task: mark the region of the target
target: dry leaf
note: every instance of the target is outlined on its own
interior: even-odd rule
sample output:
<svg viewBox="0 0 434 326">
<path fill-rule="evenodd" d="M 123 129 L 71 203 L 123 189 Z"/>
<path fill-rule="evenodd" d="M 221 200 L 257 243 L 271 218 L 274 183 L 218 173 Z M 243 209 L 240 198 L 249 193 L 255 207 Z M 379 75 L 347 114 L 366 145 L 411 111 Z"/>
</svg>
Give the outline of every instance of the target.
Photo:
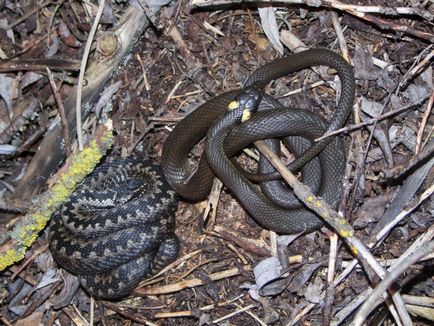
<svg viewBox="0 0 434 326">
<path fill-rule="evenodd" d="M 41 323 L 43 315 L 43 312 L 39 311 L 36 311 L 29 316 L 23 319 L 18 320 L 15 324 L 15 326 L 39 326 Z"/>
<path fill-rule="evenodd" d="M 258 8 L 259 15 L 261 19 L 261 22 L 263 30 L 274 49 L 281 55 L 283 55 L 284 49 L 279 37 L 279 32 L 277 22 L 275 15 L 274 8 L 272 7 L 264 7 L 262 8 Z"/>
</svg>

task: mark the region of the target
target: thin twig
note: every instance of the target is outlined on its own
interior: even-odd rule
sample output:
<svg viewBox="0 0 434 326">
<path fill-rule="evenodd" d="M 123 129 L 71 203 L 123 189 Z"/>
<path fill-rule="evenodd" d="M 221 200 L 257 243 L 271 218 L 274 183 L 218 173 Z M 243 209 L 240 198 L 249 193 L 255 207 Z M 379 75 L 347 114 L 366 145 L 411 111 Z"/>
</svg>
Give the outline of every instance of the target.
<svg viewBox="0 0 434 326">
<path fill-rule="evenodd" d="M 415 263 L 421 258 L 430 253 L 434 251 L 434 241 L 432 241 L 427 244 L 411 254 L 404 260 L 392 267 L 388 274 L 384 278 L 376 287 L 370 296 L 361 307 L 353 321 L 353 326 L 361 326 L 366 319 L 373 308 L 376 301 L 379 300 L 383 293 L 390 287 L 397 277 L 401 274 L 410 266 Z"/>
<path fill-rule="evenodd" d="M 91 48 L 91 46 L 101 18 L 105 4 L 105 0 L 98 0 L 98 10 L 90 32 L 89 33 L 80 67 L 80 71 L 77 88 L 76 105 L 76 117 L 77 131 L 77 135 L 79 150 L 83 150 L 82 128 L 81 115 L 82 88 L 83 86 L 85 72 Z"/>
<path fill-rule="evenodd" d="M 321 199 L 311 193 L 309 188 L 303 184 L 287 169 L 285 164 L 280 159 L 263 141 L 256 141 L 255 145 L 261 152 L 280 173 L 286 182 L 292 187 L 295 194 L 299 199 L 311 209 L 315 211 L 320 217 L 336 231 L 349 246 L 352 252 L 360 261 L 362 265 L 371 267 L 380 278 L 384 278 L 386 271 L 376 260 L 367 247 L 365 247 L 359 239 L 354 236 L 355 231 L 348 223 L 345 219 L 344 219 L 326 203 Z M 411 319 L 406 309 L 399 292 L 396 292 L 391 295 L 398 309 L 399 316 L 404 325 L 411 325 Z"/>
<path fill-rule="evenodd" d="M 434 91 L 433 91 L 428 102 L 427 107 L 423 115 L 423 117 L 418 131 L 416 145 L 415 152 L 416 156 L 420 151 L 422 147 L 421 145 L 422 143 L 423 134 L 429 117 L 431 113 L 434 101 Z"/>
<path fill-rule="evenodd" d="M 268 325 L 252 312 L 248 310 L 244 312 L 247 314 L 257 321 L 260 326 L 266 326 Z M 239 304 L 235 303 L 233 304 L 239 308 L 241 308 L 241 306 Z"/>
<path fill-rule="evenodd" d="M 424 96 L 426 97 L 421 98 L 417 101 L 413 103 L 396 110 L 390 111 L 386 113 L 381 115 L 378 117 L 369 119 L 361 123 L 353 125 L 338 129 L 332 132 L 325 134 L 318 138 L 314 141 L 320 141 L 328 137 L 342 133 L 351 131 L 359 129 L 365 126 L 370 125 L 394 116 L 413 108 L 418 105 L 424 102 L 429 96 Z"/>
<path fill-rule="evenodd" d="M 89 326 L 93 326 L 94 324 L 94 316 L 95 304 L 95 300 L 93 296 L 91 296 L 90 305 L 90 314 L 89 319 L 90 317 Z"/>
<path fill-rule="evenodd" d="M 54 19 L 59 9 L 63 4 L 66 0 L 62 0 L 58 2 L 55 7 L 51 14 L 50 19 L 48 25 L 48 31 L 51 31 L 53 24 Z M 48 37 L 47 39 L 47 48 L 48 48 L 50 44 L 50 40 Z"/>
<path fill-rule="evenodd" d="M 341 24 L 340 26 L 339 18 L 336 12 L 332 12 L 331 14 L 333 26 L 336 33 L 337 39 L 338 40 L 342 55 L 349 63 L 349 55 L 347 43 L 346 43 L 343 31 Z"/>
<path fill-rule="evenodd" d="M 192 278 L 194 279 L 183 280 L 177 283 L 167 285 L 153 288 L 154 287 L 148 287 L 136 289 L 133 293 L 139 296 L 145 296 L 161 294 L 166 294 L 180 291 L 187 288 L 191 288 L 199 286 L 206 284 L 206 281 L 198 278 Z M 211 281 L 215 281 L 239 275 L 244 272 L 251 271 L 251 267 L 249 265 L 245 265 L 241 270 L 238 268 L 232 268 L 224 271 L 213 273 L 208 276 Z"/>
<path fill-rule="evenodd" d="M 325 296 L 323 299 L 324 303 L 322 323 L 324 325 L 329 325 L 331 317 L 333 301 L 334 301 L 335 288 L 333 282 L 335 275 L 336 267 L 336 263 L 338 244 L 338 237 L 336 233 L 332 233 L 330 237 L 330 250 L 328 267 L 327 272 L 327 288 L 325 292 Z"/>
<path fill-rule="evenodd" d="M 226 315 L 212 321 L 213 324 L 217 324 L 225 320 L 230 318 L 243 312 L 245 312 L 251 309 L 256 306 L 253 304 L 251 304 L 247 306 L 234 311 Z"/>
<path fill-rule="evenodd" d="M 20 24 L 26 20 L 30 17 L 35 14 L 40 10 L 50 5 L 53 1 L 50 0 L 40 5 L 35 8 L 30 10 L 18 19 L 9 25 L 1 28 L 1 29 L 6 30 L 10 29 Z"/>
<path fill-rule="evenodd" d="M 425 55 L 433 46 L 434 45 L 429 45 L 429 46 L 421 51 L 416 58 L 413 63 L 411 69 L 408 70 L 403 77 L 400 82 L 398 86 L 398 90 L 404 87 L 407 82 L 407 81 L 412 80 L 414 76 L 422 71 L 425 66 L 429 65 L 431 60 L 434 55 L 434 50 L 432 50 L 426 55 Z"/>
<path fill-rule="evenodd" d="M 117 305 L 110 302 L 104 301 L 103 304 L 106 308 L 111 310 L 126 318 L 138 323 L 149 326 L 158 326 L 158 325 L 147 320 L 142 316 L 138 314 L 134 314 L 134 315 L 128 313 L 128 311 L 124 311 L 126 310 L 117 306 Z"/>
<path fill-rule="evenodd" d="M 52 74 L 50 69 L 46 66 L 46 71 L 51 85 L 56 102 L 58 106 L 58 109 L 61 121 L 63 135 L 66 153 L 67 156 L 70 156 L 71 152 L 71 144 L 69 136 L 69 131 L 68 122 L 65 114 L 65 110 L 63 105 L 63 101 L 61 97 L 60 93 L 55 82 Z"/>
<path fill-rule="evenodd" d="M 394 227 L 400 222 L 408 215 L 416 209 L 423 202 L 433 194 L 434 190 L 434 185 L 431 185 L 428 189 L 423 192 L 418 201 L 416 204 L 406 209 L 405 209 L 400 213 L 389 223 L 373 238 L 374 242 L 370 243 L 368 247 L 374 247 L 374 246 L 377 242 L 385 237 L 391 230 Z"/>
</svg>

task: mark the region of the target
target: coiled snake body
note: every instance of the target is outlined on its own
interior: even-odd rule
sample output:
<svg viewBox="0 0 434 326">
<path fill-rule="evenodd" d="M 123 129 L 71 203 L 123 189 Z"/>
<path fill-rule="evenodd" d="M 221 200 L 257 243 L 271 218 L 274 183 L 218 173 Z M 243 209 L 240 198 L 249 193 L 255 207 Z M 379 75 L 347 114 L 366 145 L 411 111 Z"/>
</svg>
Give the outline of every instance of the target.
<svg viewBox="0 0 434 326">
<path fill-rule="evenodd" d="M 264 160 L 260 161 L 260 173 L 248 178 L 263 181 L 261 193 L 239 170 L 230 160 L 232 156 L 256 140 L 286 137 L 286 141 L 298 158 L 288 166 L 293 171 L 301 169 L 304 181 L 333 207 L 337 204 L 341 187 L 340 178 L 345 162 L 345 156 L 341 141 L 336 137 L 313 143 L 314 139 L 341 126 L 348 117 L 354 98 L 354 78 L 351 66 L 338 55 L 328 50 L 317 49 L 302 52 L 272 62 L 256 70 L 247 80 L 243 89 L 225 93 L 207 102 L 180 122 L 167 139 L 163 148 L 162 166 L 167 182 L 161 172 L 160 167 L 138 158 L 112 159 L 98 167 L 83 183 L 53 217 L 50 228 L 50 248 L 54 257 L 64 268 L 77 275 L 82 285 L 92 294 L 100 298 L 113 299 L 122 297 L 130 293 L 142 278 L 150 276 L 175 259 L 178 252 L 178 240 L 174 233 L 175 222 L 173 214 L 177 201 L 174 191 L 169 189 L 169 185 L 183 197 L 192 200 L 202 199 L 208 195 L 215 173 L 238 198 L 254 219 L 265 228 L 282 233 L 293 233 L 315 230 L 322 225 L 321 221 L 288 193 L 285 185 L 280 181 L 271 181 L 278 177 Z M 317 65 L 325 65 L 335 68 L 341 81 L 341 95 L 336 110 L 329 123 L 310 112 L 280 107 L 280 103 L 264 93 L 264 88 L 270 81 L 295 71 Z M 241 110 L 237 109 L 226 113 L 229 103 L 235 100 L 250 99 L 253 93 L 255 107 L 261 98 L 260 111 L 245 123 L 239 124 Z M 188 162 L 189 151 L 207 134 L 206 158 L 203 154 L 197 167 L 192 167 Z M 279 144 L 272 140 L 271 145 L 278 151 Z"/>
<path fill-rule="evenodd" d="M 124 158 L 122 159 L 111 159 L 95 169 L 91 175 L 83 182 L 57 213 L 53 215 L 50 227 L 50 249 L 57 262 L 70 272 L 79 276 L 80 283 L 94 296 L 106 299 L 120 298 L 130 293 L 143 278 L 150 277 L 176 258 L 179 248 L 178 239 L 174 233 L 175 223 L 174 212 L 177 206 L 176 194 L 170 189 L 161 172 L 161 167 L 141 158 Z"/>
<path fill-rule="evenodd" d="M 254 219 L 263 227 L 281 233 L 289 234 L 315 230 L 322 226 L 322 222 L 317 216 L 288 194 L 282 182 L 274 181 L 262 186 L 264 193 L 260 192 L 239 170 L 229 159 L 235 154 L 258 139 L 292 136 L 287 139 L 289 145 L 299 157 L 288 166 L 291 171 L 296 171 L 309 162 L 303 170 L 304 181 L 333 207 L 339 202 L 341 187 L 341 177 L 345 163 L 345 157 L 343 145 L 338 137 L 330 137 L 312 144 L 313 140 L 325 132 L 329 132 L 341 127 L 348 117 L 354 100 L 355 82 L 352 68 L 343 58 L 331 51 L 323 49 L 313 49 L 294 54 L 274 61 L 259 68 L 248 78 L 243 89 L 222 94 L 205 103 L 179 123 L 168 137 L 163 148 L 162 165 L 166 178 L 170 184 L 182 197 L 194 200 L 202 199 L 208 195 L 215 173 L 240 201 Z M 312 113 L 302 110 L 282 108 L 280 103 L 264 93 L 264 87 L 271 81 L 298 70 L 319 65 L 324 65 L 335 69 L 341 81 L 341 94 L 336 110 L 329 123 Z M 251 85 L 255 88 L 263 99 L 258 113 L 245 123 L 238 123 L 240 110 L 235 110 L 235 114 L 229 112 L 221 118 L 232 101 L 239 101 L 248 91 Z M 203 155 L 197 167 L 193 167 L 189 164 L 188 157 L 190 149 L 207 134 L 206 159 Z M 276 173 L 263 175 L 271 170 L 269 165 L 262 160 L 259 180 L 268 181 L 276 178 Z M 276 142 L 271 144 L 276 148 Z M 317 155 L 320 160 L 314 159 Z"/>
</svg>

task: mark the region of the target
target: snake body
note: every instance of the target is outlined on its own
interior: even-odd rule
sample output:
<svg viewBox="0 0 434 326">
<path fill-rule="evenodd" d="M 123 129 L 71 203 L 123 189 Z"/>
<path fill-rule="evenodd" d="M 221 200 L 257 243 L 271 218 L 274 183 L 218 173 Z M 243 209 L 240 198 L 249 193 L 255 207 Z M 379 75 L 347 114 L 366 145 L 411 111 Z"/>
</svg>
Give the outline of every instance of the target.
<svg viewBox="0 0 434 326">
<path fill-rule="evenodd" d="M 50 227 L 50 249 L 57 262 L 64 268 L 79 277 L 79 281 L 86 290 L 97 297 L 107 299 L 120 298 L 130 293 L 143 278 L 150 277 L 176 258 L 179 247 L 178 239 L 174 233 L 175 225 L 174 212 L 177 206 L 177 197 L 165 180 L 160 166 L 143 159 L 130 157 L 132 158 L 111 159 L 96 168 L 75 191 L 58 212 L 53 215 Z"/>
<path fill-rule="evenodd" d="M 340 180 L 345 162 L 345 157 L 342 143 L 335 137 L 330 137 L 318 142 L 311 141 L 326 132 L 330 132 L 342 126 L 348 117 L 354 100 L 355 82 L 352 67 L 339 55 L 331 51 L 323 49 L 313 49 L 294 54 L 274 61 L 259 68 L 248 78 L 242 89 L 228 92 L 214 98 L 204 104 L 181 121 L 174 129 L 167 139 L 163 148 L 162 165 L 166 178 L 175 191 L 186 199 L 199 200 L 205 198 L 209 193 L 215 173 L 229 189 L 230 188 L 243 205 L 261 226 L 277 232 L 288 234 L 318 229 L 322 224 L 318 218 L 305 208 L 294 210 L 279 206 L 272 202 L 255 188 L 232 163 L 231 168 L 225 157 L 230 158 L 255 140 L 275 137 L 296 136 L 292 140 L 299 157 L 287 167 L 292 171 L 297 171 L 319 154 L 322 168 L 320 176 L 312 177 L 312 169 L 318 169 L 318 160 L 314 162 L 305 178 L 313 181 L 313 185 L 332 207 L 339 201 L 341 185 Z M 335 111 L 328 124 L 315 115 L 299 110 L 283 109 L 265 94 L 264 87 L 271 81 L 298 70 L 319 65 L 331 67 L 336 70 L 341 82 L 341 94 Z M 246 123 L 238 125 L 229 120 L 238 118 L 229 114 L 227 118 L 222 118 L 229 104 L 241 96 L 247 87 L 254 85 L 259 89 L 264 102 L 273 102 L 268 106 L 272 113 L 259 113 Z M 192 166 L 188 159 L 191 149 L 207 134 L 207 156 L 202 156 L 197 166 Z M 256 179 L 264 181 L 275 180 L 279 176 L 274 173 L 262 174 Z M 268 194 L 274 200 L 275 187 Z M 289 198 L 287 194 L 278 189 L 283 198 Z M 278 188 L 283 186 L 278 180 Z"/>
<path fill-rule="evenodd" d="M 247 176 L 251 179 L 259 180 L 264 193 L 260 192 L 230 159 L 239 151 L 258 139 L 283 138 L 298 157 L 289 167 L 293 171 L 301 169 L 304 182 L 334 207 L 339 200 L 340 180 L 345 161 L 343 146 L 337 137 L 313 143 L 314 139 L 341 126 L 348 117 L 354 98 L 354 78 L 351 67 L 338 55 L 328 50 L 316 49 L 292 55 L 261 67 L 250 76 L 242 89 L 228 92 L 212 99 L 194 111 L 177 125 L 164 144 L 161 167 L 139 158 L 111 159 L 99 166 L 77 189 L 52 218 L 49 235 L 51 252 L 58 263 L 72 273 L 78 275 L 81 284 L 94 296 L 105 299 L 117 299 L 129 294 L 138 284 L 140 280 L 154 274 L 176 258 L 179 247 L 178 239 L 174 233 L 175 223 L 174 214 L 177 204 L 177 193 L 183 197 L 192 200 L 202 199 L 208 195 L 215 175 L 235 194 L 255 220 L 265 228 L 282 233 L 293 233 L 315 230 L 323 224 L 313 213 L 307 210 L 290 194 L 273 169 L 264 161 L 260 161 L 260 174 Z M 341 81 L 341 95 L 336 110 L 329 123 L 310 112 L 285 108 L 264 92 L 264 88 L 269 82 L 292 72 L 316 65 L 325 65 L 335 68 Z M 258 112 L 245 123 L 239 123 L 242 108 L 226 112 L 230 102 L 242 99 L 253 89 L 254 107 L 262 100 Z M 207 134 L 206 155 L 202 155 L 198 166 L 189 165 L 188 158 L 190 150 Z M 278 151 L 279 144 L 271 140 L 271 145 Z"/>
<path fill-rule="evenodd" d="M 210 130 L 207 135 L 206 154 L 211 167 L 225 186 L 234 193 L 252 217 L 262 226 L 267 229 L 286 234 L 308 232 L 318 229 L 322 224 L 321 220 L 312 212 L 303 207 L 289 209 L 277 205 L 268 199 L 263 192 L 259 191 L 252 182 L 242 175 L 229 158 L 235 153 L 225 151 L 225 143 L 229 143 L 228 136 L 239 124 L 244 110 L 240 108 L 235 110 L 227 112 Z M 323 119 L 311 112 L 286 108 L 278 108 L 274 110 L 257 113 L 245 123 L 254 132 L 241 138 L 231 139 L 232 145 L 243 148 L 257 140 L 301 135 L 312 141 L 322 135 L 327 125 Z M 341 185 L 340 179 L 345 165 L 345 155 L 342 142 L 337 137 L 322 150 L 319 156 L 323 177 L 328 182 L 322 182 L 318 193 L 329 205 L 334 207 L 338 204 Z M 259 123 L 265 119 L 267 124 Z M 274 128 L 269 128 L 270 123 Z"/>
</svg>

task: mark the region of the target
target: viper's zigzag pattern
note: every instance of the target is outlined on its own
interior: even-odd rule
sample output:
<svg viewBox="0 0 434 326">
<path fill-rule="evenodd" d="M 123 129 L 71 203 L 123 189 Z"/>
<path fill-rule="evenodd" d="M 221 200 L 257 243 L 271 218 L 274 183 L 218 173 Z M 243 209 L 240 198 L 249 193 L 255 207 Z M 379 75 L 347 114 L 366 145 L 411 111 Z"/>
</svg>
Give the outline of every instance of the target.
<svg viewBox="0 0 434 326">
<path fill-rule="evenodd" d="M 53 216 L 50 227 L 50 249 L 57 262 L 71 273 L 78 275 L 81 283 L 91 294 L 104 299 L 114 299 L 122 297 L 131 292 L 143 278 L 151 276 L 176 258 L 179 246 L 177 237 L 174 233 L 175 225 L 174 212 L 177 206 L 177 198 L 175 192 L 170 189 L 159 166 L 141 158 L 110 159 L 97 168 L 76 190 L 63 206 Z"/>
</svg>

